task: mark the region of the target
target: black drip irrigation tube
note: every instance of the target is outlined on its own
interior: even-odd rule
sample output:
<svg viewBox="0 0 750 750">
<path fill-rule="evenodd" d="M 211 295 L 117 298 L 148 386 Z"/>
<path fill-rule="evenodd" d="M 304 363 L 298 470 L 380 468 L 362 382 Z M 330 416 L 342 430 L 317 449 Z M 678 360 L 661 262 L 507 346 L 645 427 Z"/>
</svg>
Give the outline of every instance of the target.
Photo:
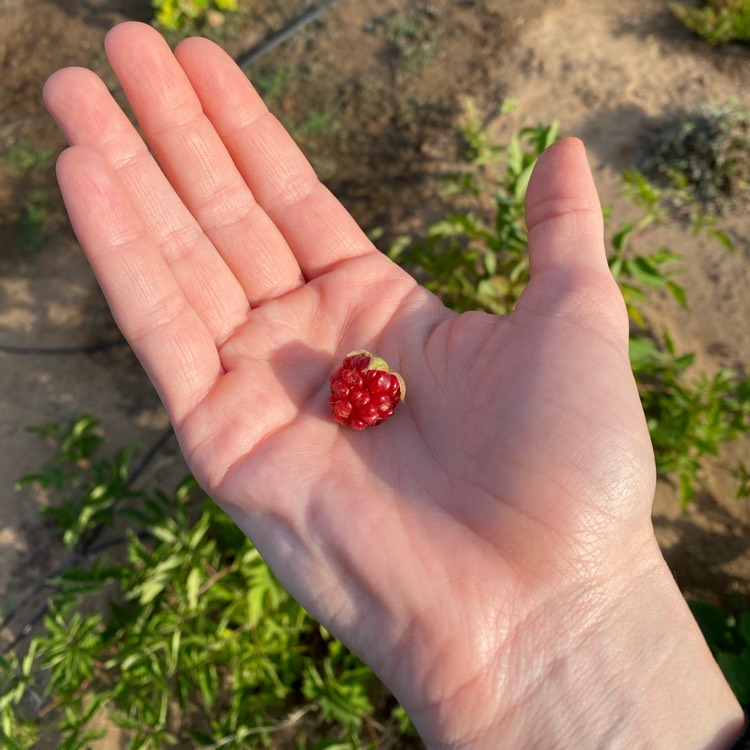
<svg viewBox="0 0 750 750">
<path fill-rule="evenodd" d="M 91 354 L 122 346 L 126 346 L 128 342 L 124 339 L 119 339 L 114 341 L 95 344 L 75 346 L 46 347 L 28 346 L 20 346 L 0 344 L 0 353 L 16 355 L 37 356 L 59 356 L 79 354 Z"/>
<path fill-rule="evenodd" d="M 330 7 L 336 4 L 341 0 L 324 0 L 308 7 L 298 16 L 286 24 L 279 30 L 235 58 L 235 62 L 244 70 L 252 64 L 292 37 L 323 14 Z M 17 115 L 7 116 L 0 114 L 0 127 L 12 126 L 30 120 L 48 115 L 46 109 L 43 108 Z M 117 86 L 110 88 L 110 92 L 120 91 L 121 87 Z"/>
<path fill-rule="evenodd" d="M 336 4 L 340 0 L 323 0 L 319 3 L 309 7 L 296 18 L 291 21 L 274 34 L 259 43 L 235 59 L 237 65 L 244 70 L 252 64 L 286 41 L 322 15 L 328 8 Z"/>
<path fill-rule="evenodd" d="M 244 70 L 298 33 L 341 0 L 324 0 L 309 7 L 279 30 L 236 58 L 237 65 Z M 89 556 L 125 542 L 125 538 L 117 538 L 94 545 L 100 530 L 95 529 L 89 543 L 50 573 L 18 602 L 0 621 L 0 629 L 7 627 L 26 607 L 30 602 L 51 585 L 48 580 L 60 575 Z M 51 347 L 21 346 L 0 343 L 0 353 L 33 356 L 40 355 L 62 356 L 80 354 L 91 354 L 128 344 L 123 338 L 113 341 L 88 345 Z M 126 489 L 134 483 L 173 435 L 171 426 L 161 433 L 126 480 Z M 3 646 L 2 653 L 6 653 L 30 635 L 33 628 L 49 610 L 49 600 L 30 617 L 13 640 Z M 150 538 L 149 532 L 142 532 L 138 538 Z"/>
</svg>

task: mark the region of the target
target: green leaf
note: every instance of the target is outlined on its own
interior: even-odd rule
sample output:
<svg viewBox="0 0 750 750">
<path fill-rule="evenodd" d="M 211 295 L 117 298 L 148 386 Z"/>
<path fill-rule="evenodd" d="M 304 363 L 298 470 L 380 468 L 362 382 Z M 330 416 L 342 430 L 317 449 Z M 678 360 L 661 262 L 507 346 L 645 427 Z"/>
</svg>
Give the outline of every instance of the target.
<svg viewBox="0 0 750 750">
<path fill-rule="evenodd" d="M 389 246 L 386 251 L 386 255 L 394 262 L 398 260 L 401 256 L 409 247 L 412 241 L 411 236 L 403 235 L 396 238 Z"/>
<path fill-rule="evenodd" d="M 654 340 L 648 337 L 631 337 L 629 341 L 629 357 L 632 365 L 637 368 L 647 362 L 652 362 L 654 358 L 658 357 L 659 353 Z"/>
<path fill-rule="evenodd" d="M 152 535 L 161 541 L 168 545 L 176 545 L 178 538 L 174 526 L 176 527 L 169 519 L 165 523 L 155 526 L 150 529 Z"/>
<path fill-rule="evenodd" d="M 491 276 L 497 273 L 497 255 L 493 252 L 489 251 L 484 254 L 483 259 L 486 273 Z"/>
<path fill-rule="evenodd" d="M 123 659 L 120 665 L 120 669 L 122 672 L 126 672 L 132 668 L 135 664 L 139 663 L 142 659 L 142 654 L 138 652 L 136 653 L 132 653 Z"/>
<path fill-rule="evenodd" d="M 750 648 L 750 611 L 746 611 L 740 616 L 738 626 L 738 632 L 744 640 L 749 650 Z"/>
<path fill-rule="evenodd" d="M 725 232 L 721 230 L 715 229 L 710 229 L 709 234 L 713 237 L 729 251 L 731 252 L 735 252 L 735 246 L 732 240 L 729 235 Z"/>
<path fill-rule="evenodd" d="M 739 701 L 744 704 L 750 701 L 750 648 L 742 653 L 736 654 L 720 653 L 717 658 L 717 661 Z"/>
<path fill-rule="evenodd" d="M 681 307 L 685 309 L 689 309 L 685 290 L 682 286 L 671 280 L 669 280 L 666 285 L 671 294 Z"/>
<path fill-rule="evenodd" d="M 695 494 L 695 490 L 691 474 L 684 472 L 679 475 L 679 492 L 681 504 L 684 509 L 687 506 L 693 498 Z"/>
<path fill-rule="evenodd" d="M 210 712 L 213 706 L 216 697 L 218 685 L 218 678 L 215 667 L 212 665 L 207 664 L 197 671 L 197 677 L 200 690 L 206 710 Z"/>
<path fill-rule="evenodd" d="M 203 581 L 204 577 L 202 570 L 197 567 L 193 567 L 188 575 L 186 583 L 186 594 L 189 608 L 192 610 L 196 608 L 198 600 L 199 590 Z"/>
<path fill-rule="evenodd" d="M 173 676 L 179 664 L 180 648 L 182 640 L 182 633 L 180 629 L 175 629 L 171 639 L 170 648 L 168 652 L 168 676 Z"/>
<path fill-rule="evenodd" d="M 21 674 L 24 678 L 28 678 L 32 675 L 34 668 L 36 656 L 38 650 L 43 641 L 36 638 L 31 641 L 28 650 L 21 663 Z"/>
<path fill-rule="evenodd" d="M 629 239 L 635 228 L 634 222 L 629 222 L 619 229 L 612 237 L 612 245 L 615 250 L 621 253 L 627 246 Z"/>
<path fill-rule="evenodd" d="M 536 162 L 533 163 L 524 168 L 518 178 L 514 192 L 514 196 L 517 201 L 522 202 L 525 198 L 528 185 Z"/>
<path fill-rule="evenodd" d="M 631 275 L 640 282 L 650 286 L 657 287 L 663 286 L 666 282 L 666 278 L 662 272 L 649 259 L 642 256 L 637 256 L 628 261 L 628 269 Z"/>
<path fill-rule="evenodd" d="M 621 274 L 623 269 L 623 259 L 620 255 L 610 257 L 608 262 L 609 264 L 610 271 L 614 279 L 617 280 Z"/>
<path fill-rule="evenodd" d="M 724 650 L 731 647 L 732 639 L 732 631 L 734 624 L 734 618 L 722 608 L 704 602 L 688 601 L 689 607 L 701 630 L 707 642 L 715 653 L 720 650 Z"/>
</svg>

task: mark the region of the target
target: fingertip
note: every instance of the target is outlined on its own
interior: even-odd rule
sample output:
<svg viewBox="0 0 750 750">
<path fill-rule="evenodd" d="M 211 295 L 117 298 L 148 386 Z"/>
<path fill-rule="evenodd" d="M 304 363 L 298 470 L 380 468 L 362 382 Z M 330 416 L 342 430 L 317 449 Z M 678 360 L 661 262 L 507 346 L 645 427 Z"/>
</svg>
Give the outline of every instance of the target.
<svg viewBox="0 0 750 750">
<path fill-rule="evenodd" d="M 197 72 L 214 80 L 221 77 L 218 72 L 228 64 L 235 66 L 234 60 L 218 45 L 209 39 L 198 36 L 192 36 L 181 40 L 174 49 L 173 54 L 182 68 L 190 75 L 189 71 L 193 71 L 193 75 Z"/>
<path fill-rule="evenodd" d="M 55 93 L 57 90 L 65 72 L 68 69 L 64 68 L 65 69 L 60 69 L 48 76 L 42 87 L 42 100 L 45 107 L 51 113 L 54 105 L 55 97 Z"/>
<path fill-rule="evenodd" d="M 562 139 L 549 147 L 539 158 L 529 183 L 526 199 L 526 220 L 529 237 L 529 254 L 532 274 L 546 269 L 585 266 L 601 268 L 607 267 L 603 236 L 603 217 L 598 195 L 583 143 L 580 139 L 571 137 Z"/>
<path fill-rule="evenodd" d="M 584 143 L 577 137 L 566 137 L 555 142 L 541 154 L 533 171 L 528 187 L 526 205 L 526 218 L 529 231 L 535 225 L 546 219 L 549 212 L 555 210 L 555 202 L 569 200 L 582 207 L 600 209 L 599 202 L 588 161 Z"/>
<path fill-rule="evenodd" d="M 81 177 L 89 170 L 92 165 L 97 166 L 101 160 L 98 154 L 92 149 L 86 146 L 70 145 L 62 150 L 57 157 L 55 165 L 56 176 L 64 198 L 68 192 L 69 183 Z"/>
<path fill-rule="evenodd" d="M 143 49 L 148 45 L 162 45 L 168 48 L 169 46 L 162 34 L 149 24 L 136 21 L 125 21 L 111 28 L 104 38 L 104 50 L 111 62 L 114 55 L 122 55 L 124 51 L 129 53 L 132 57 L 140 57 L 143 53 Z"/>
<path fill-rule="evenodd" d="M 134 35 L 147 35 L 156 36 L 163 38 L 159 32 L 150 25 L 143 22 L 128 20 L 117 24 L 112 27 L 105 36 L 104 45 L 106 50 L 107 45 L 117 41 L 122 37 L 128 37 Z"/>
<path fill-rule="evenodd" d="M 82 72 L 88 72 L 87 69 L 79 67 L 66 67 L 57 70 L 47 77 L 42 89 L 42 96 L 44 104 L 48 110 L 53 106 L 57 98 L 57 94 L 64 86 L 71 74 L 76 75 Z"/>
<path fill-rule="evenodd" d="M 206 38 L 198 36 L 190 36 L 180 41 L 176 46 L 174 52 L 177 57 L 184 53 L 202 49 L 214 51 L 216 49 L 222 49 L 212 41 Z"/>
<path fill-rule="evenodd" d="M 579 137 L 573 136 L 564 136 L 555 141 L 544 151 L 540 157 L 540 162 L 563 155 L 567 157 L 576 157 L 586 153 L 585 143 Z"/>
<path fill-rule="evenodd" d="M 603 216 L 596 187 L 583 142 L 577 138 L 564 138 L 549 147 L 539 158 L 527 190 L 526 212 L 528 232 L 528 246 L 531 283 L 522 297 L 525 309 L 544 310 L 601 323 L 620 344 L 627 343 L 628 319 L 622 297 L 609 269 L 604 238 Z"/>
<path fill-rule="evenodd" d="M 87 68 L 76 66 L 72 66 L 58 69 L 48 77 L 43 86 L 42 93 L 43 101 L 48 110 L 54 109 L 55 105 L 67 97 L 68 90 L 71 86 L 79 88 L 91 80 L 101 85 L 101 79 L 92 71 Z"/>
</svg>

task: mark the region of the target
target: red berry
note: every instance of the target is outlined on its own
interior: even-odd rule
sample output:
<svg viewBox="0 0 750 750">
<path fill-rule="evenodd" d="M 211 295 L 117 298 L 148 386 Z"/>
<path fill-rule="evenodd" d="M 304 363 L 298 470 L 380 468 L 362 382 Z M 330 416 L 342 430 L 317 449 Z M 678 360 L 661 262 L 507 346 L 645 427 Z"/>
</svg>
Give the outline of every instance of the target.
<svg viewBox="0 0 750 750">
<path fill-rule="evenodd" d="M 392 415 L 396 406 L 405 396 L 406 388 L 402 377 L 391 370 L 383 359 L 363 350 L 357 350 L 347 355 L 340 366 L 335 369 L 331 376 L 329 403 L 332 409 L 334 419 L 341 424 L 360 430 L 379 424 Z"/>
</svg>

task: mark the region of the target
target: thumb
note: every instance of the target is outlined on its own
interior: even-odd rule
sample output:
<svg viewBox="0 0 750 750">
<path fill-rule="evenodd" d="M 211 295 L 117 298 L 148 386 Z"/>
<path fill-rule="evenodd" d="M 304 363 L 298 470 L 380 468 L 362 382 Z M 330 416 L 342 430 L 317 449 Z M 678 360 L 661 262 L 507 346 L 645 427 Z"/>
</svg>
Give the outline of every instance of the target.
<svg viewBox="0 0 750 750">
<path fill-rule="evenodd" d="M 605 249 L 602 210 L 583 144 L 578 139 L 568 138 L 554 143 L 540 156 L 529 183 L 526 201 L 526 216 L 530 270 L 530 281 L 516 308 L 546 316 L 566 317 L 602 334 L 627 350 L 629 325 L 627 313 L 621 293 L 609 270 Z"/>
<path fill-rule="evenodd" d="M 528 186 L 526 204 L 526 219 L 529 238 L 530 270 L 532 277 L 545 271 L 581 268 L 589 268 L 608 272 L 603 237 L 603 220 L 601 207 L 582 141 L 568 137 L 553 144 L 539 158 Z"/>
</svg>

